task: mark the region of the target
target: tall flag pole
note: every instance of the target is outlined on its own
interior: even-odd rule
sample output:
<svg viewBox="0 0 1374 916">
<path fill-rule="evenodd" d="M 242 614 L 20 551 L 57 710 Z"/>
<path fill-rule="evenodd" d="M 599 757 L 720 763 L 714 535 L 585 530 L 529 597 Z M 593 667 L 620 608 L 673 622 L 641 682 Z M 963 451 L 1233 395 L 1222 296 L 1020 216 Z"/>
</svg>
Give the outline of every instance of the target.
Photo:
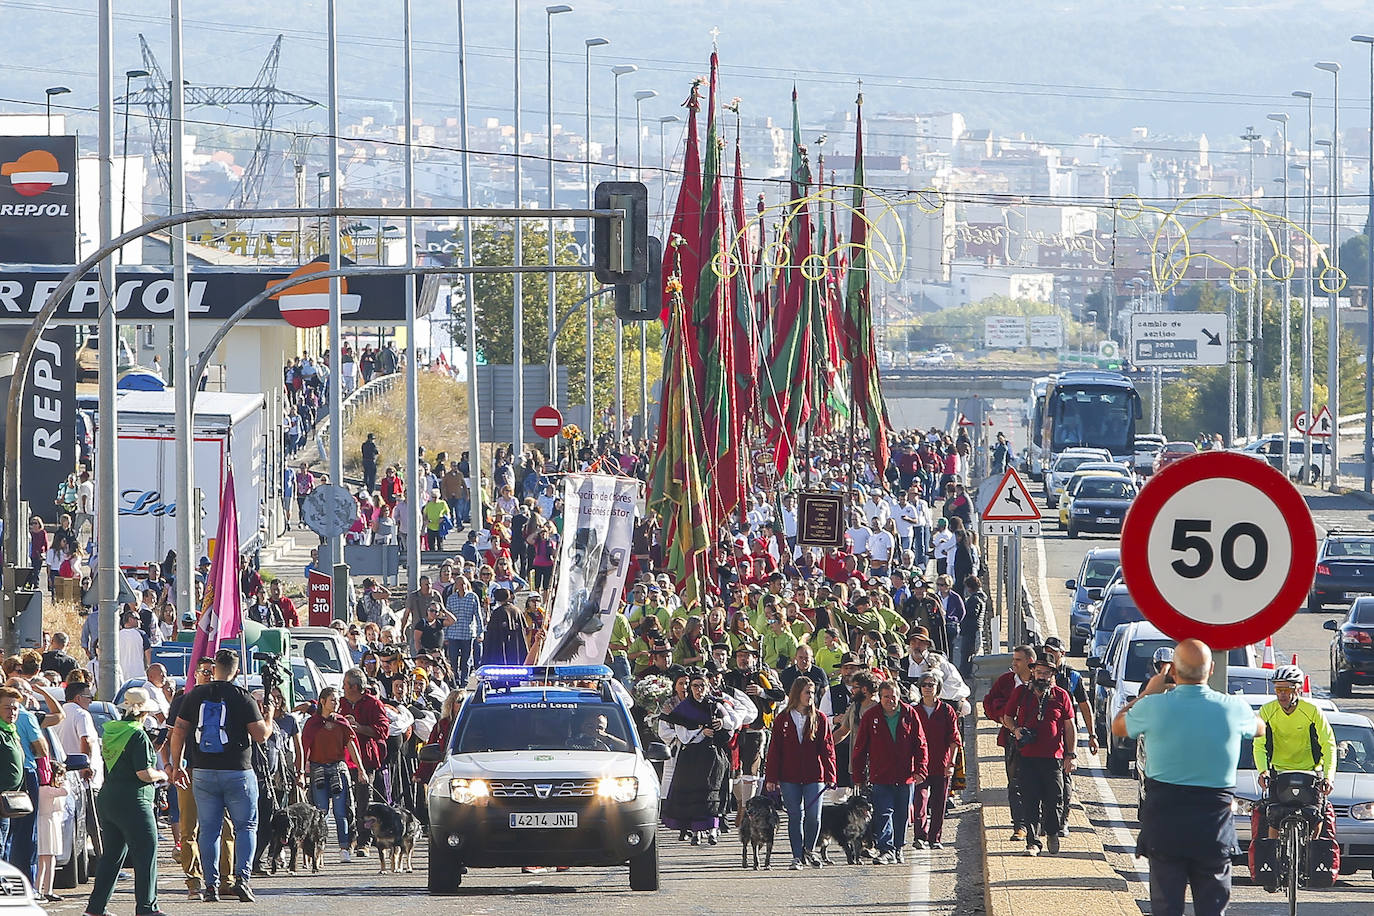
<svg viewBox="0 0 1374 916">
<path fill-rule="evenodd" d="M 810 269 L 812 234 L 807 197 L 810 181 L 810 172 L 801 141 L 796 87 L 792 93 L 793 111 L 793 147 L 790 200 L 785 209 L 784 244 L 788 249 L 780 274 L 785 284 L 778 305 L 771 317 L 772 344 L 766 371 L 769 376 L 768 407 L 771 439 L 774 446 L 777 472 L 781 476 L 789 471 L 795 448 L 795 437 L 810 417 L 809 388 L 810 384 L 813 284 L 806 281 L 803 268 Z"/>
<path fill-rule="evenodd" d="M 681 266 L 680 277 L 684 301 L 694 302 L 699 271 L 698 254 L 700 247 L 702 201 L 701 170 L 697 117 L 700 106 L 699 87 L 702 80 L 696 79 L 692 83 L 688 98 L 682 105 L 688 110 L 687 134 L 683 162 L 683 174 L 671 224 L 669 240 L 676 235 L 686 243 L 676 249 Z M 662 295 L 661 319 L 666 329 L 669 323 L 672 295 L 665 289 Z"/>
<path fill-rule="evenodd" d="M 729 249 L 725 237 L 728 226 L 721 171 L 723 140 L 718 131 L 718 53 L 711 52 L 706 133 L 702 167 L 702 205 L 699 268 L 693 322 L 697 337 L 696 358 L 693 365 L 700 401 L 706 456 L 707 477 L 715 516 L 723 521 L 740 503 L 739 454 L 733 421 L 735 408 L 733 345 L 733 284 L 723 277 L 724 253 Z"/>
<path fill-rule="evenodd" d="M 734 170 L 731 206 L 734 223 L 734 314 L 732 324 L 733 338 L 732 342 L 734 429 L 732 448 L 737 452 L 738 505 L 745 508 L 751 468 L 748 453 L 749 426 L 758 420 L 758 334 L 756 320 L 754 274 L 756 253 L 745 208 L 744 182 L 740 141 L 740 100 L 736 97 L 728 107 L 736 115 L 736 133 L 734 149 Z"/>
<path fill-rule="evenodd" d="M 845 358 L 850 362 L 854 399 L 853 408 L 869 429 L 876 473 L 881 478 L 889 460 L 888 436 L 891 428 L 880 383 L 871 307 L 867 241 L 868 223 L 864 210 L 864 180 L 862 141 L 862 91 L 855 100 L 857 108 L 851 229 L 849 242 L 852 253 L 847 278 L 844 329 Z"/>
</svg>

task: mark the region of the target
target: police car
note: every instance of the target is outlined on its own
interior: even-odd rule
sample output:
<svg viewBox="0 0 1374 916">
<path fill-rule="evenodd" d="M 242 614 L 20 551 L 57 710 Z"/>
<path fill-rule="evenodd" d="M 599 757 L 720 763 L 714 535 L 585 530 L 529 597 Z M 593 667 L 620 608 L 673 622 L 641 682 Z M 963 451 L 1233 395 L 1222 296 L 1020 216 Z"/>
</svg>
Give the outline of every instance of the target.
<svg viewBox="0 0 1374 916">
<path fill-rule="evenodd" d="M 455 892 L 467 869 L 524 866 L 628 866 L 632 890 L 658 890 L 659 866 L 656 833 L 659 816 L 659 781 L 651 761 L 667 760 L 667 747 L 657 743 L 642 746 L 631 716 L 632 700 L 604 665 L 548 667 L 486 666 L 477 671 L 477 688 L 461 709 L 446 747 L 426 748 L 421 758 L 440 762 L 426 790 L 431 834 L 427 883 L 431 895 Z"/>
</svg>

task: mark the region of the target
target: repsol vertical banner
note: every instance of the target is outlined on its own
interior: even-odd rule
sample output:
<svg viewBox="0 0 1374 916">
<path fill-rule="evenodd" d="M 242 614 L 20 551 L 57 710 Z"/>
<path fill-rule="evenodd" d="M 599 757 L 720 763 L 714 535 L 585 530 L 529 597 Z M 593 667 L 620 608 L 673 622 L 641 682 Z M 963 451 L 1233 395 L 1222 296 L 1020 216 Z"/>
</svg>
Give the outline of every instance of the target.
<svg viewBox="0 0 1374 916">
<path fill-rule="evenodd" d="M 555 594 L 549 633 L 539 657 L 539 664 L 601 664 L 606 658 L 615 613 L 623 590 L 631 554 L 636 507 L 642 485 L 639 480 L 592 474 L 567 474 L 564 479 L 564 538 L 561 544 Z"/>
<path fill-rule="evenodd" d="M 50 521 L 55 520 L 57 508 L 53 502 L 59 486 L 75 468 L 77 457 L 75 434 L 76 364 L 76 331 L 73 326 L 49 328 L 40 338 L 32 356 L 24 390 L 21 414 L 22 441 L 20 446 L 22 495 L 35 513 Z"/>
<path fill-rule="evenodd" d="M 77 142 L 74 136 L 33 136 L 29 137 L 0 137 L 0 261 L 14 263 L 71 265 L 77 261 Z"/>
</svg>

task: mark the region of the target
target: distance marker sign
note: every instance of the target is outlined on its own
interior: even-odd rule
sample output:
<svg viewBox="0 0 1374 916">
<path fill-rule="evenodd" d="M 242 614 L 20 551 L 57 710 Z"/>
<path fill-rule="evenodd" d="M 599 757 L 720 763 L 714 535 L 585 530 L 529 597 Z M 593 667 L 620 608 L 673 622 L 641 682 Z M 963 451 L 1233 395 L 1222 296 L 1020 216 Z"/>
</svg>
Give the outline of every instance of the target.
<svg viewBox="0 0 1374 916">
<path fill-rule="evenodd" d="M 1146 618 L 1173 639 L 1198 638 L 1217 651 L 1257 642 L 1277 632 L 1304 603 L 1315 572 L 1317 545 L 1312 516 L 1300 493 L 1281 472 L 1248 456 L 1220 451 L 1195 454 L 1169 465 L 1149 480 L 1126 516 L 1121 541 L 1122 572 L 1133 598 Z"/>
</svg>

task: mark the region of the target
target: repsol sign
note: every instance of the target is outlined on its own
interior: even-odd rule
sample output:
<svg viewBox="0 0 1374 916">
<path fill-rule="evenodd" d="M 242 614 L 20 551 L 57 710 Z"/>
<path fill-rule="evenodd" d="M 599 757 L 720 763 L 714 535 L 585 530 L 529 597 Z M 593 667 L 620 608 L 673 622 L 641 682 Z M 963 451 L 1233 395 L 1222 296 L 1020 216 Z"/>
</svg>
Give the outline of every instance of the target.
<svg viewBox="0 0 1374 916">
<path fill-rule="evenodd" d="M 65 217 L 70 215 L 70 207 L 64 203 L 44 203 L 42 204 L 0 204 L 0 217 Z"/>
</svg>

